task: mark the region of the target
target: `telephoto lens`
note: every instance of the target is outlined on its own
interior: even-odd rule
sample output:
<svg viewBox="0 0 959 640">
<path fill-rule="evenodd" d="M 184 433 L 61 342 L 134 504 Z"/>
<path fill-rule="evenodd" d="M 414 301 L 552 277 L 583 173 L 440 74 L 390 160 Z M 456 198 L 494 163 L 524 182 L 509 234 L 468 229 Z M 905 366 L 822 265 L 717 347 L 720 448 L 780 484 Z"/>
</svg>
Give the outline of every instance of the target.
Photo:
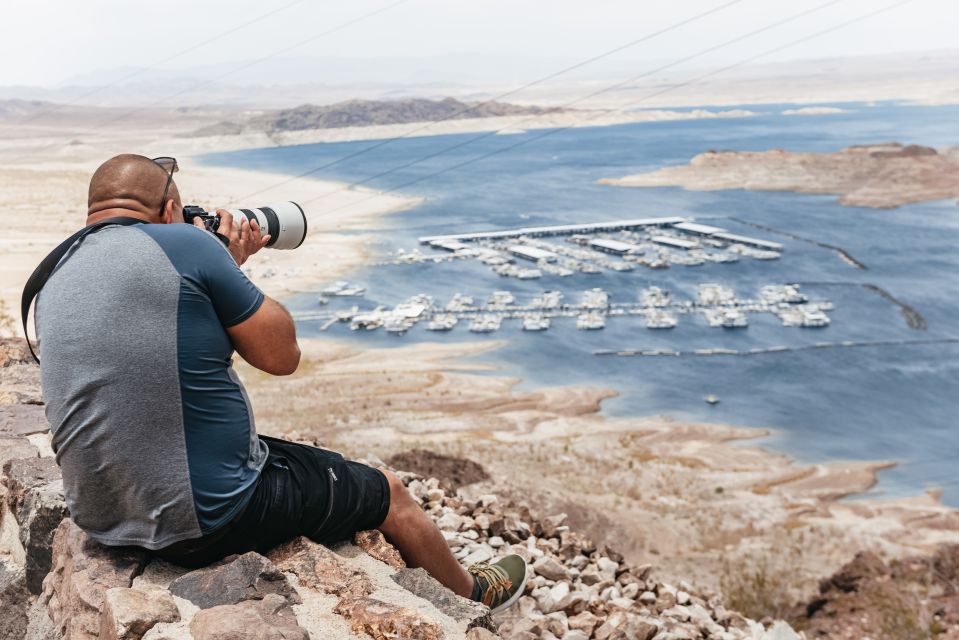
<svg viewBox="0 0 959 640">
<path fill-rule="evenodd" d="M 289 250 L 298 248 L 304 241 L 307 231 L 307 222 L 303 210 L 297 203 L 291 201 L 250 209 L 228 209 L 233 216 L 235 222 L 241 221 L 240 215 L 258 222 L 262 234 L 268 234 L 272 237 L 267 245 L 268 248 Z"/>
</svg>

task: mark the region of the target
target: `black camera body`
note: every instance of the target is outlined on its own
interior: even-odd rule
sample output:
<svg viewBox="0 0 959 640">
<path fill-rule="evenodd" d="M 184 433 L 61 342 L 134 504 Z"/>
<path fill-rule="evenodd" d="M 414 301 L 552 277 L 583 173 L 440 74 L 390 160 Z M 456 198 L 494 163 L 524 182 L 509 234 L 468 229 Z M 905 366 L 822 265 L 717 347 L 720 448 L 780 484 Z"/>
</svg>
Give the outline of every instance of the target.
<svg viewBox="0 0 959 640">
<path fill-rule="evenodd" d="M 183 206 L 183 216 L 186 223 L 193 224 L 196 218 L 200 218 L 204 226 L 207 230 L 215 233 L 218 229 L 220 221 L 219 215 L 205 211 L 202 206 L 190 205 Z"/>
<path fill-rule="evenodd" d="M 267 247 L 277 249 L 294 249 L 300 246 L 306 237 L 307 229 L 307 220 L 303 210 L 296 202 L 285 202 L 271 205 L 248 209 L 232 209 L 228 210 L 238 224 L 244 217 L 252 223 L 256 221 L 263 235 L 271 235 Z M 183 207 L 183 216 L 186 223 L 193 224 L 196 219 L 200 219 L 207 230 L 217 233 L 220 223 L 220 215 L 205 211 L 202 206 L 188 205 Z"/>
</svg>

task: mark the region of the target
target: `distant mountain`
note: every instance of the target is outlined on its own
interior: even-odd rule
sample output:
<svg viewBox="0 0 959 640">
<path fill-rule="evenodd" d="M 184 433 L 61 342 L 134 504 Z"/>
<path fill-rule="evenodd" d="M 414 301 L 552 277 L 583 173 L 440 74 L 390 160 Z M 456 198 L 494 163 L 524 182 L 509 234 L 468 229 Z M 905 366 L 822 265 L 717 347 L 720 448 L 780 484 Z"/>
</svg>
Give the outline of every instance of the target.
<svg viewBox="0 0 959 640">
<path fill-rule="evenodd" d="M 294 108 L 267 112 L 242 122 L 227 121 L 200 128 L 188 135 L 195 137 L 217 135 L 232 135 L 249 132 L 263 132 L 272 133 L 307 130 L 411 123 L 444 120 L 522 115 L 537 115 L 562 111 L 562 109 L 515 105 L 501 102 L 481 102 L 467 103 L 450 97 L 440 100 L 418 98 L 398 100 L 349 100 L 325 106 L 307 104 Z"/>
</svg>

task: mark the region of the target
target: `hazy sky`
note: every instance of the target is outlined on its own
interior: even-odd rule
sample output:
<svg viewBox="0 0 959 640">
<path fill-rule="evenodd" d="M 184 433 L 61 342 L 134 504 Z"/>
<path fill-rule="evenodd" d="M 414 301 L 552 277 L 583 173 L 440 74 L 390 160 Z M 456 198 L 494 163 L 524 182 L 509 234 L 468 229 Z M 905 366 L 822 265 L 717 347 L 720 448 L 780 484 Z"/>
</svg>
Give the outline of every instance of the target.
<svg viewBox="0 0 959 640">
<path fill-rule="evenodd" d="M 722 4 L 730 0 L 672 0 L 668 2 L 635 0 L 408 0 L 379 14 L 303 45 L 297 43 L 397 0 L 314 1 L 212 0 L 163 0 L 149 3 L 126 0 L 61 0 L 25 2 L 10 0 L 0 24 L 0 84 L 53 85 L 71 77 L 116 67 L 153 65 L 199 44 L 198 49 L 157 66 L 170 69 L 254 59 L 290 48 L 280 57 L 329 56 L 358 58 L 377 57 L 442 56 L 449 53 L 512 54 L 521 62 L 523 56 L 556 57 L 565 60 L 587 57 Z M 959 0 L 915 0 L 890 12 L 778 54 L 777 60 L 948 48 L 956 47 L 956 28 L 959 23 Z M 633 64 L 674 59 L 821 3 L 827 0 L 743 0 L 732 7 L 618 55 L 615 62 Z M 695 66 L 728 62 L 814 32 L 890 3 L 894 0 L 843 0 L 817 13 L 719 52 Z M 207 45 L 210 39 L 278 8 L 276 13 Z"/>
</svg>

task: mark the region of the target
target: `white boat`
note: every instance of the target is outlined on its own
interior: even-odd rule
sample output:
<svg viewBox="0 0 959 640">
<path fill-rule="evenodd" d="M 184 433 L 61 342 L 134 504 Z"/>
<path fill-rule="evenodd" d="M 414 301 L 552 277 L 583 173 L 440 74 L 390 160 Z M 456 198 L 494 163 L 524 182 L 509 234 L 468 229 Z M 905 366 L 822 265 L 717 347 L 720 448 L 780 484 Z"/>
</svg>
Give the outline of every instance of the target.
<svg viewBox="0 0 959 640">
<path fill-rule="evenodd" d="M 491 307 L 500 307 L 512 304 L 516 300 L 513 294 L 507 291 L 495 291 L 488 297 L 488 305 Z"/>
<path fill-rule="evenodd" d="M 599 288 L 594 288 L 583 293 L 582 300 L 582 306 L 589 309 L 603 309 L 609 307 L 609 297 L 607 292 Z"/>
<path fill-rule="evenodd" d="M 831 322 L 829 317 L 822 311 L 817 309 L 811 310 L 804 309 L 801 322 L 801 326 L 807 328 L 820 328 L 828 326 Z"/>
<path fill-rule="evenodd" d="M 482 315 L 477 317 L 469 324 L 469 331 L 477 333 L 489 333 L 497 331 L 501 325 L 501 319 L 499 316 L 491 315 Z"/>
<path fill-rule="evenodd" d="M 697 302 L 701 305 L 714 305 L 730 303 L 735 300 L 735 294 L 731 288 L 715 283 L 703 283 L 697 286 Z"/>
<path fill-rule="evenodd" d="M 532 315 L 524 318 L 522 327 L 524 331 L 543 331 L 549 329 L 551 325 L 550 318 L 539 315 Z"/>
<path fill-rule="evenodd" d="M 641 296 L 641 300 L 644 307 L 667 307 L 670 303 L 670 293 L 656 286 L 650 286 L 642 291 Z"/>
<path fill-rule="evenodd" d="M 383 326 L 385 330 L 390 333 L 403 334 L 413 326 L 413 324 L 408 318 L 397 315 L 388 315 L 384 321 Z"/>
<path fill-rule="evenodd" d="M 431 319 L 426 328 L 431 331 L 448 331 L 454 328 L 458 321 L 457 316 L 450 314 L 438 314 Z"/>
<path fill-rule="evenodd" d="M 760 290 L 760 298 L 765 302 L 771 304 L 784 303 L 793 304 L 804 303 L 808 301 L 808 297 L 800 292 L 798 285 L 765 285 Z"/>
<path fill-rule="evenodd" d="M 456 293 L 450 302 L 446 305 L 446 309 L 451 311 L 464 310 L 474 306 L 474 301 L 473 297 L 461 294 L 462 293 Z"/>
<path fill-rule="evenodd" d="M 542 277 L 542 273 L 539 269 L 531 268 L 521 268 L 516 273 L 515 277 L 522 280 L 537 279 Z"/>
<path fill-rule="evenodd" d="M 710 394 L 706 396 L 705 400 L 708 404 L 713 405 L 718 404 L 720 400 L 719 400 L 718 396 L 717 396 L 713 394 Z"/>
<path fill-rule="evenodd" d="M 577 317 L 577 329 L 584 330 L 594 330 L 603 329 L 605 326 L 605 318 L 602 313 L 590 312 Z"/>
<path fill-rule="evenodd" d="M 668 312 L 660 310 L 654 310 L 647 313 L 646 316 L 645 327 L 652 329 L 669 329 L 674 328 L 677 324 L 677 318 L 672 314 Z"/>
<path fill-rule="evenodd" d="M 564 295 L 558 291 L 546 291 L 542 294 L 534 298 L 531 303 L 531 307 L 545 309 L 554 309 L 560 306 Z"/>
<path fill-rule="evenodd" d="M 345 281 L 338 281 L 320 291 L 322 295 L 327 297 L 338 296 L 360 296 L 364 294 L 366 289 L 363 287 L 351 284 Z"/>
<path fill-rule="evenodd" d="M 734 309 L 728 309 L 722 311 L 722 317 L 721 326 L 725 328 L 744 328 L 748 326 L 748 317 L 741 311 Z"/>
</svg>

